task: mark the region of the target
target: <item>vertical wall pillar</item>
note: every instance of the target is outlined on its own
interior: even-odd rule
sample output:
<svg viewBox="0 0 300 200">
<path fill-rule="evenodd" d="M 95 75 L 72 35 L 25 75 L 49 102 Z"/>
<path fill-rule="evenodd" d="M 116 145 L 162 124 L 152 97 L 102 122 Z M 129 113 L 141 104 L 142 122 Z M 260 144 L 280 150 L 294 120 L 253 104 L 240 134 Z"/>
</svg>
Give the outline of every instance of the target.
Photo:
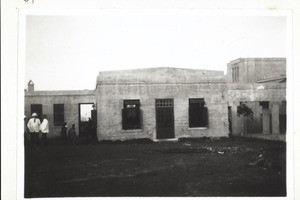
<svg viewBox="0 0 300 200">
<path fill-rule="evenodd" d="M 262 107 L 262 119 L 263 117 L 262 122 L 263 130 L 263 134 L 270 134 L 270 117 L 269 108 L 267 107 Z"/>
<path fill-rule="evenodd" d="M 232 135 L 236 135 L 237 134 L 236 131 L 236 117 L 237 109 L 236 105 L 232 104 L 234 105 L 231 105 L 231 129 Z"/>
<path fill-rule="evenodd" d="M 233 102 L 231 106 L 232 120 L 232 134 L 234 135 L 238 135 L 243 134 L 243 126 L 242 128 L 243 122 L 243 117 L 241 117 L 237 116 L 237 106 L 239 106 L 239 102 Z"/>
<path fill-rule="evenodd" d="M 272 115 L 272 133 L 277 134 L 281 133 L 280 132 L 279 125 L 279 105 L 274 103 L 272 106 L 272 111 L 271 109 Z"/>
</svg>

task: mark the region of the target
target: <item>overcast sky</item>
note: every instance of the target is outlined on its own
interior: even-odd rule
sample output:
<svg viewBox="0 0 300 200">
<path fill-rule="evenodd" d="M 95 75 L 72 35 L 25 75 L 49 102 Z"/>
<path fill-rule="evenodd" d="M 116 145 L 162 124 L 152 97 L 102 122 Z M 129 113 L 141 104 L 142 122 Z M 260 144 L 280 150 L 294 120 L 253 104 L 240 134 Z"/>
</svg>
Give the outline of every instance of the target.
<svg viewBox="0 0 300 200">
<path fill-rule="evenodd" d="M 96 78 L 99 71 L 156 67 L 170 67 L 221 70 L 226 71 L 227 63 L 240 57 L 286 57 L 286 18 L 278 16 L 223 16 L 203 15 L 197 11 L 171 13 L 161 12 L 148 12 L 144 13 L 138 12 L 99 12 L 96 16 L 89 15 L 71 16 L 45 16 L 31 15 L 26 17 L 25 74 L 25 88 L 27 88 L 27 82 L 31 79 L 35 84 L 35 90 L 62 90 L 95 89 Z"/>
</svg>

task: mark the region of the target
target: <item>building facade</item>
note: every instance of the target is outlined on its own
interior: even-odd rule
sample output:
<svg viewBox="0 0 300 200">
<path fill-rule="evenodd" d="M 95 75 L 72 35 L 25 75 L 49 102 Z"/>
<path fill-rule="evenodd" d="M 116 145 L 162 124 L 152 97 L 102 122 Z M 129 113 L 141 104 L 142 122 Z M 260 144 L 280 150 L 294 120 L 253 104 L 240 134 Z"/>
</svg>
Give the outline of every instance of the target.
<svg viewBox="0 0 300 200">
<path fill-rule="evenodd" d="M 65 121 L 69 127 L 74 123 L 78 136 L 85 135 L 90 119 L 95 128 L 98 140 L 125 140 L 147 138 L 154 141 L 167 140 L 174 140 L 185 137 L 227 137 L 231 134 L 238 135 L 254 133 L 259 134 L 283 134 L 286 127 L 286 103 L 285 92 L 286 88 L 285 59 L 277 58 L 268 59 L 264 58 L 241 58 L 229 63 L 227 76 L 221 71 L 171 68 L 156 68 L 102 72 L 99 73 L 95 90 L 62 91 L 35 91 L 33 81 L 28 82 L 28 88 L 25 92 L 25 115 L 30 116 L 34 111 L 40 116 L 46 114 L 50 123 L 50 132 L 49 137 L 59 136 L 61 126 Z M 245 102 L 253 111 L 253 118 L 238 116 L 238 110 L 241 102 Z"/>
<path fill-rule="evenodd" d="M 99 140 L 121 140 L 141 138 L 148 138 L 153 140 L 168 139 L 176 139 L 182 137 L 228 137 L 228 127 L 226 93 L 226 81 L 222 71 L 195 70 L 168 68 L 156 68 L 154 69 L 130 70 L 111 72 L 103 72 L 98 75 L 96 92 L 97 98 L 98 128 L 97 136 Z"/>
<path fill-rule="evenodd" d="M 227 67 L 228 93 L 228 98 L 231 126 L 232 124 L 232 135 L 256 135 L 260 137 L 270 138 L 284 140 L 285 136 L 286 128 L 286 59 L 282 58 L 240 58 L 230 62 Z M 253 118 L 238 115 L 238 110 L 241 106 L 241 102 L 245 103 L 253 112 Z"/>
<path fill-rule="evenodd" d="M 85 124 L 87 120 L 82 118 L 80 113 L 82 112 L 80 108 L 84 107 L 86 105 L 93 105 L 95 101 L 95 94 L 94 90 L 55 91 L 34 91 L 34 84 L 31 80 L 28 84 L 28 88 L 25 92 L 25 116 L 30 117 L 34 112 L 38 114 L 39 118 L 43 115 L 47 116 L 49 122 L 50 134 L 47 135 L 50 137 L 59 137 L 60 135 L 61 127 L 65 121 L 70 129 L 72 124 L 75 124 L 76 131 L 78 134 L 81 133 L 80 127 L 83 129 Z M 90 115 L 87 110 L 86 114 Z"/>
</svg>

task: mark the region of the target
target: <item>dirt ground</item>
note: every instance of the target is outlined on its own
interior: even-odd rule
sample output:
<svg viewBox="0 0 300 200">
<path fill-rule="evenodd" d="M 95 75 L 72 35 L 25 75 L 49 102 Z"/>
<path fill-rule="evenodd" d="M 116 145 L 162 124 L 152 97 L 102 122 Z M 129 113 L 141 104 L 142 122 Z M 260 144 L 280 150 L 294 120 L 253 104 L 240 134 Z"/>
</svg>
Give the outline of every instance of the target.
<svg viewBox="0 0 300 200">
<path fill-rule="evenodd" d="M 178 142 L 168 142 L 154 143 L 147 141 L 113 142 L 106 142 L 90 144 L 66 145 L 54 143 L 36 148 L 26 148 L 25 159 L 25 197 L 66 197 L 119 196 L 202 196 L 286 196 L 286 146 L 284 142 L 265 141 L 256 139 L 240 138 L 212 140 L 205 139 L 184 139 Z"/>
</svg>

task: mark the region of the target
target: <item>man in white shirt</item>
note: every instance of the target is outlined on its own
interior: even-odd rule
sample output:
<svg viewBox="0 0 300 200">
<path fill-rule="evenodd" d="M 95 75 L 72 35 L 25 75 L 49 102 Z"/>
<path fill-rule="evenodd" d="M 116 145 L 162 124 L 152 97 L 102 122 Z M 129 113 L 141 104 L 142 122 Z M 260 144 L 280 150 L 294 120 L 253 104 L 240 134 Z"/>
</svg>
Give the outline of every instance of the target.
<svg viewBox="0 0 300 200">
<path fill-rule="evenodd" d="M 35 113 L 33 113 L 31 118 L 28 122 L 27 126 L 29 130 L 30 134 L 30 139 L 32 148 L 33 147 L 37 147 L 39 144 L 39 139 L 40 125 L 41 123 L 39 119 L 37 117 L 39 116 Z"/>
<path fill-rule="evenodd" d="M 47 138 L 47 134 L 49 133 L 49 122 L 46 115 L 43 115 L 43 120 L 40 126 L 40 130 L 42 134 L 42 140 L 45 146 L 46 145 L 48 144 Z"/>
</svg>

